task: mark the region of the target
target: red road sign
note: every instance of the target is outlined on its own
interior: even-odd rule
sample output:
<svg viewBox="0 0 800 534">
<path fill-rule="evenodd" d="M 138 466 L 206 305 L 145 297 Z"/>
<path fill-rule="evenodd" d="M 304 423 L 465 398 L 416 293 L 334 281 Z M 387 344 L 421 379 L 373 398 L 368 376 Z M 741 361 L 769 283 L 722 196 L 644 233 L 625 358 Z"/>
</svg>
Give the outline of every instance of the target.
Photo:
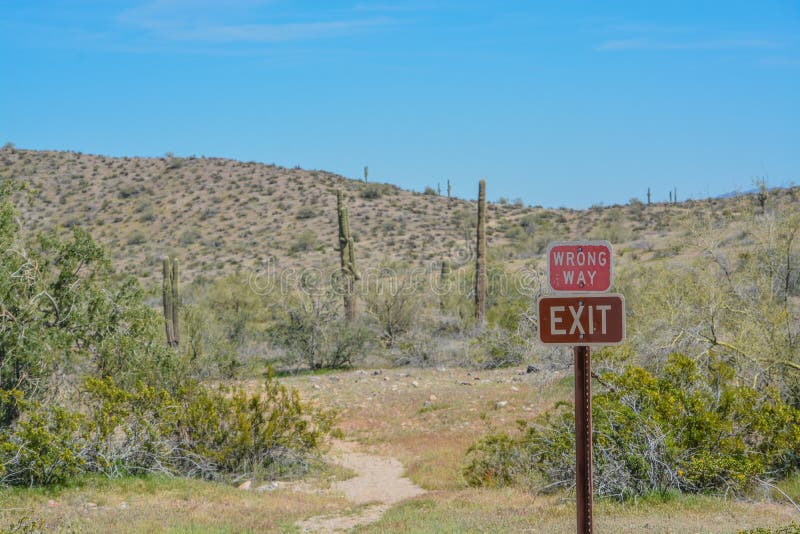
<svg viewBox="0 0 800 534">
<path fill-rule="evenodd" d="M 541 297 L 538 302 L 539 337 L 542 343 L 554 345 L 570 345 L 593 346 L 616 345 L 621 344 L 625 338 L 625 302 L 622 294 L 612 294 L 600 295 L 587 294 L 583 295 L 573 295 Z"/>
<path fill-rule="evenodd" d="M 610 289 L 613 279 L 612 256 L 612 245 L 607 241 L 584 241 L 580 242 L 557 242 L 549 245 L 547 255 L 547 262 L 548 282 L 551 289 L 557 292 L 604 292 Z"/>
</svg>

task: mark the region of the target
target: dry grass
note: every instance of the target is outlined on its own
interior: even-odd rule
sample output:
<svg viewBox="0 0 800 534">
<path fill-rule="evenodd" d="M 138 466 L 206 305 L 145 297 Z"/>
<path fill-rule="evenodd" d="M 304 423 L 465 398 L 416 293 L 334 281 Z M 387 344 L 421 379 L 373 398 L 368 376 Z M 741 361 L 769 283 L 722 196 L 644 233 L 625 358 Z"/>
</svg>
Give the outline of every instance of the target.
<svg viewBox="0 0 800 534">
<path fill-rule="evenodd" d="M 13 526 L 23 515 L 34 519 L 42 529 L 67 532 L 259 532 L 291 530 L 295 521 L 308 516 L 330 513 L 349 505 L 343 499 L 325 492 L 296 492 L 289 488 L 264 492 L 244 491 L 222 484 L 175 478 L 126 479 L 113 481 L 92 478 L 77 487 L 45 490 L 1 490 L 0 495 L 0 530 Z"/>
<path fill-rule="evenodd" d="M 528 374 L 518 369 L 483 371 L 441 368 L 437 369 L 409 369 L 380 371 L 355 371 L 318 376 L 291 378 L 285 380 L 299 389 L 303 397 L 340 410 L 341 428 L 347 437 L 368 445 L 372 452 L 399 458 L 407 468 L 409 477 L 424 488 L 433 490 L 464 488 L 461 470 L 467 449 L 475 440 L 493 429 L 512 430 L 519 420 L 530 420 L 557 401 L 566 399 L 571 393 L 571 388 L 561 382 L 561 375 Z M 497 402 L 507 402 L 504 407 L 498 409 Z"/>
</svg>

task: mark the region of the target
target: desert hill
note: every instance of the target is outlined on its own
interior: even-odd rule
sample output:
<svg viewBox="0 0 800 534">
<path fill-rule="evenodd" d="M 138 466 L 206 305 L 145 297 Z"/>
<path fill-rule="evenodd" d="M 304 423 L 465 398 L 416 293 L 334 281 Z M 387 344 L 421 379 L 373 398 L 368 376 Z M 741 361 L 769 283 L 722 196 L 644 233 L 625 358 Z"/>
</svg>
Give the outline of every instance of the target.
<svg viewBox="0 0 800 534">
<path fill-rule="evenodd" d="M 240 270 L 261 269 L 268 260 L 277 268 L 337 269 L 336 190 L 345 191 L 360 267 L 373 269 L 392 261 L 412 266 L 436 263 L 447 257 L 457 262 L 473 237 L 475 201 L 437 195 L 432 188 L 424 193 L 406 191 L 395 186 L 349 179 L 327 172 L 207 157 L 118 158 L 72 152 L 23 150 L 8 146 L 0 150 L 0 178 L 13 178 L 27 185 L 35 201 L 22 204 L 21 222 L 31 231 L 82 226 L 111 250 L 115 265 L 144 279 L 158 273 L 160 256 L 170 253 L 181 257 L 188 280 L 201 276 L 210 278 Z M 757 209 L 756 194 L 649 206 L 633 198 L 627 205 L 596 206 L 587 210 L 549 209 L 504 201 L 488 204 L 488 235 L 490 255 L 511 262 L 538 261 L 549 240 L 573 238 L 605 238 L 612 241 L 624 261 L 661 259 L 685 252 L 686 225 L 706 214 L 722 221 L 741 211 Z M 797 188 L 770 192 L 770 202 L 795 202 Z"/>
</svg>

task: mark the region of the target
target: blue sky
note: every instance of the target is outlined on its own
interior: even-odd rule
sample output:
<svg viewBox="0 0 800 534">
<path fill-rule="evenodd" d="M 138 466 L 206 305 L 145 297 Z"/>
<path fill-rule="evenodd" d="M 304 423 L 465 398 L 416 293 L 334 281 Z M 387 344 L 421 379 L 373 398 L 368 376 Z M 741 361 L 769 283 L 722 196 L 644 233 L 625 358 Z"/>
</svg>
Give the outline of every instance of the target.
<svg viewBox="0 0 800 534">
<path fill-rule="evenodd" d="M 386 181 L 417 190 L 450 179 L 458 196 L 475 197 L 479 178 L 487 178 L 489 198 L 522 198 L 527 204 L 576 207 L 627 202 L 631 197 L 644 198 L 648 185 L 659 201 L 675 186 L 680 197 L 700 198 L 751 187 L 753 179 L 765 176 L 771 186 L 800 182 L 800 1 L 617 1 L 613 2 L 455 1 L 400 1 L 178 0 L 41 2 L 0 0 L 0 142 L 10 141 L 23 148 L 74 150 L 120 156 L 207 155 L 328 170 L 356 178 L 368 164 L 372 181 Z"/>
</svg>

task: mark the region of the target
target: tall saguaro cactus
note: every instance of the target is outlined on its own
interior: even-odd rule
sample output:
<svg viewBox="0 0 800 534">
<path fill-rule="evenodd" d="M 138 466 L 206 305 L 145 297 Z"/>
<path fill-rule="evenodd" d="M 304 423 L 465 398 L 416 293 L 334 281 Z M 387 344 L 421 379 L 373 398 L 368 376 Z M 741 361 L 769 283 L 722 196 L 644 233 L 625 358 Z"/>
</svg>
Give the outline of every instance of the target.
<svg viewBox="0 0 800 534">
<path fill-rule="evenodd" d="M 180 307 L 179 266 L 178 258 L 170 258 L 166 255 L 163 260 L 163 273 L 162 293 L 163 309 L 165 324 L 165 329 L 167 344 L 172 347 L 178 347 L 180 339 L 179 317 Z"/>
<path fill-rule="evenodd" d="M 446 258 L 442 260 L 440 268 L 440 277 L 441 283 L 445 283 L 449 278 L 451 271 L 451 264 L 449 259 Z"/>
<path fill-rule="evenodd" d="M 476 265 L 475 282 L 475 313 L 476 321 L 479 326 L 483 326 L 485 319 L 485 312 L 487 288 L 486 255 L 486 229 L 485 231 L 486 217 L 485 192 L 486 187 L 485 180 L 481 179 L 479 185 L 477 223 Z"/>
<path fill-rule="evenodd" d="M 440 300 L 440 308 L 443 312 L 446 307 L 447 296 L 449 295 L 449 280 L 451 272 L 451 265 L 449 259 L 446 258 L 442 260 L 440 268 L 440 277 L 439 284 L 441 289 Z"/>
<path fill-rule="evenodd" d="M 344 285 L 343 292 L 345 316 L 348 321 L 355 319 L 356 313 L 356 306 L 354 290 L 355 281 L 359 279 L 360 276 L 356 267 L 354 248 L 354 242 L 350 232 L 349 217 L 348 209 L 344 204 L 344 200 L 342 190 L 337 190 L 337 213 L 339 232 L 339 250 L 342 276 Z"/>
<path fill-rule="evenodd" d="M 647 193 L 647 205 L 650 206 L 651 204 L 651 190 L 648 186 Z"/>
</svg>

